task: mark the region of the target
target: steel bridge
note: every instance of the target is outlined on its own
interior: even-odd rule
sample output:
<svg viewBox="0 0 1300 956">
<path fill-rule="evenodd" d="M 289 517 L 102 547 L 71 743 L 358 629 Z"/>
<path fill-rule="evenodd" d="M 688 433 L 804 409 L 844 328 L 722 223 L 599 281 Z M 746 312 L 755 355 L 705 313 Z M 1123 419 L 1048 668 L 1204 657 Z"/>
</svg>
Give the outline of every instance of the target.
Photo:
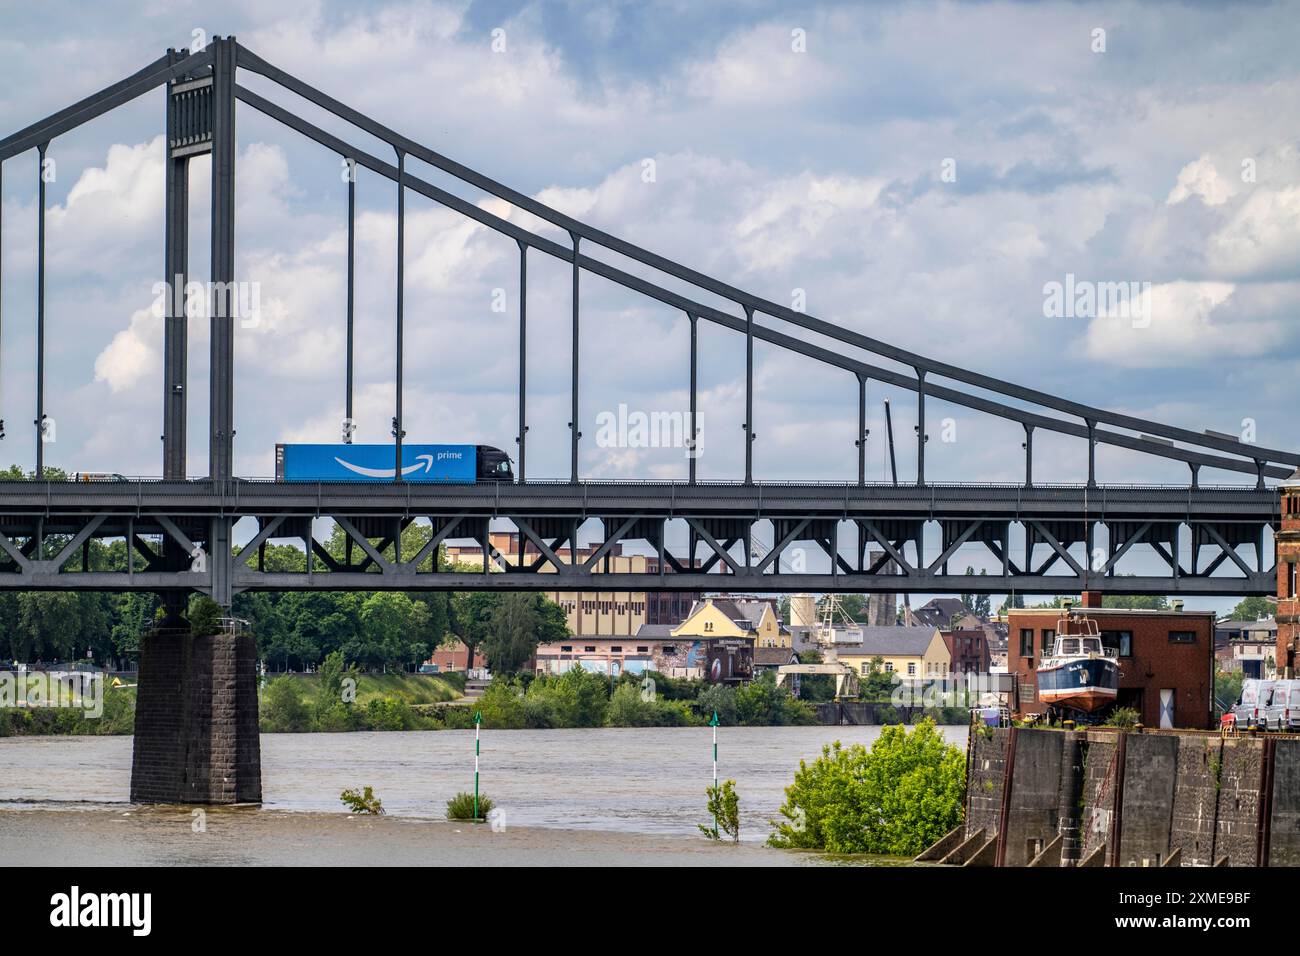
<svg viewBox="0 0 1300 956">
<path fill-rule="evenodd" d="M 45 389 L 45 180 L 38 176 L 36 480 L 0 482 L 0 589 L 132 589 L 177 594 L 200 589 L 225 605 L 242 589 L 486 589 L 1002 592 L 1057 593 L 1094 589 L 1116 593 L 1269 594 L 1275 583 L 1270 531 L 1277 525 L 1278 501 L 1265 479 L 1291 476 L 1300 455 L 1088 406 L 921 356 L 762 298 L 575 220 L 403 136 L 267 62 L 231 38 L 217 38 L 201 51 L 170 51 L 137 73 L 0 141 L 0 163 L 34 149 L 43 162 L 55 138 L 159 87 L 166 87 L 165 278 L 182 288 L 188 275 L 189 160 L 210 153 L 212 179 L 209 457 L 206 477 L 187 477 L 186 316 L 169 295 L 163 335 L 163 479 L 90 482 L 44 481 Z M 409 189 L 517 242 L 519 252 L 517 484 L 428 485 L 397 480 L 392 483 L 280 483 L 244 480 L 233 474 L 235 121 L 238 102 L 337 154 L 348 166 L 347 370 L 344 421 L 352 420 L 355 183 L 360 170 L 397 183 L 394 453 L 402 462 L 405 198 Z M 698 328 L 702 321 L 743 336 L 745 355 L 745 473 L 729 483 L 698 480 L 693 456 L 685 482 L 585 481 L 579 470 L 581 277 L 591 274 L 680 311 L 690 330 L 689 441 L 698 437 Z M 858 481 L 846 483 L 766 483 L 753 480 L 755 341 L 796 353 L 857 382 L 857 455 Z M 528 481 L 527 270 L 530 252 L 571 264 L 570 481 Z M 934 484 L 925 477 L 927 397 L 1022 425 L 1025 481 L 1007 485 Z M 868 382 L 916 393 L 916 474 L 903 483 L 868 483 L 866 476 Z M 1113 486 L 1097 482 L 1096 450 L 1101 443 L 1188 465 L 1187 486 Z M 374 156 L 239 83 L 239 71 L 256 74 L 393 148 L 392 160 Z M 407 159 L 416 158 L 569 234 L 567 245 L 510 222 L 409 172 Z M 1086 441 L 1088 468 L 1076 486 L 1034 483 L 1034 435 L 1042 430 Z M 428 558 L 444 543 L 465 539 L 480 543 L 482 568 L 441 570 Z M 295 541 L 307 556 L 301 573 L 265 569 L 264 544 Z M 90 541 L 126 540 L 126 568 L 109 572 L 90 569 Z M 592 247 L 624 257 L 690 291 L 677 291 L 589 255 Z M 962 547 L 982 548 L 994 572 L 973 576 L 948 571 Z M 647 572 L 612 571 L 609 557 L 625 544 L 648 556 Z M 349 542 L 345 559 L 328 551 L 317 537 L 319 521 L 341 528 Z M 523 547 L 513 559 L 493 549 L 488 530 L 513 526 Z M 416 554 L 401 554 L 401 531 L 415 521 L 428 524 L 431 536 Z M 1251 479 L 1238 487 L 1205 486 L 1201 469 L 1240 472 Z M 1120 561 L 1145 552 L 1158 573 L 1127 574 Z M 233 527 L 243 519 L 255 527 L 251 541 L 235 553 Z M 816 560 L 789 569 L 782 556 L 807 545 Z"/>
</svg>

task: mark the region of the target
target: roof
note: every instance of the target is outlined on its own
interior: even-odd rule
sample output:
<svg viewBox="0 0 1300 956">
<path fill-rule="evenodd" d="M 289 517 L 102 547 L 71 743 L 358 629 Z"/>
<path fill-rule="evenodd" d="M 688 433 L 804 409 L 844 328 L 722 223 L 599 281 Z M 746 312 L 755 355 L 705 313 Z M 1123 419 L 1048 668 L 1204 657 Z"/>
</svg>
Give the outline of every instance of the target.
<svg viewBox="0 0 1300 956">
<path fill-rule="evenodd" d="M 859 628 L 863 636 L 862 644 L 847 644 L 837 645 L 837 654 L 851 656 L 922 656 L 935 636 L 936 628 L 929 626 L 873 626 Z"/>
<path fill-rule="evenodd" d="M 754 649 L 753 656 L 753 664 L 763 666 L 778 666 L 797 662 L 797 656 L 791 648 L 775 647 L 759 647 Z"/>
<path fill-rule="evenodd" d="M 694 601 L 686 620 L 694 616 L 705 604 L 711 602 L 716 609 L 740 628 L 752 631 L 757 629 L 761 622 L 766 609 L 771 606 L 771 602 L 764 599 L 715 597 L 708 599 Z"/>
<path fill-rule="evenodd" d="M 1230 619 L 1218 621 L 1216 626 L 1221 629 L 1230 630 L 1253 631 L 1266 631 L 1271 632 L 1277 629 L 1277 624 L 1275 618 L 1267 618 L 1262 620 L 1244 620 Z"/>
<path fill-rule="evenodd" d="M 1199 610 L 1176 610 L 1172 608 L 1159 609 L 1107 608 L 1073 606 L 1069 612 L 1072 617 L 1087 616 L 1154 616 L 1185 617 L 1194 616 L 1216 618 L 1215 612 Z M 1065 613 L 1065 608 L 1016 608 L 1008 609 L 1008 617 L 1028 614 L 1041 615 L 1055 615 L 1059 620 Z"/>
<path fill-rule="evenodd" d="M 962 618 L 974 615 L 958 598 L 934 598 L 926 604 L 911 611 L 913 618 L 926 624 L 941 628 L 948 628 L 954 618 Z"/>
<path fill-rule="evenodd" d="M 664 624 L 642 624 L 639 628 L 636 635 L 636 639 L 643 640 L 665 640 L 671 638 L 671 631 L 678 625 Z"/>
</svg>

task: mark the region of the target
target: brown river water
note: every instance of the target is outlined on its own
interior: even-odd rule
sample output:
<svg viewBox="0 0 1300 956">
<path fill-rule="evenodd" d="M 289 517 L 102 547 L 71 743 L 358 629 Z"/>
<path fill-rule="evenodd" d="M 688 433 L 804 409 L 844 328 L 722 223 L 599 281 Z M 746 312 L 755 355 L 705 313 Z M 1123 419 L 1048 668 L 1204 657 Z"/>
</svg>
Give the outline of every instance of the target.
<svg viewBox="0 0 1300 956">
<path fill-rule="evenodd" d="M 456 792 L 473 788 L 473 733 L 457 731 L 262 735 L 263 806 L 230 808 L 137 807 L 127 802 L 132 742 L 130 737 L 36 737 L 0 739 L 0 865 L 274 864 L 421 865 L 511 864 L 790 865 L 861 863 L 887 864 L 899 861 L 782 851 L 762 846 L 801 759 L 813 759 L 831 741 L 871 745 L 880 727 L 719 728 L 719 777 L 735 780 L 741 808 L 741 846 L 716 846 L 699 835 L 696 824 L 707 823 L 704 792 L 712 776 L 710 728 L 610 728 L 577 730 L 483 731 L 480 786 L 504 813 L 496 829 L 445 821 L 445 804 Z M 342 789 L 367 785 L 382 799 L 387 817 L 352 817 L 337 799 Z M 949 741 L 964 748 L 967 728 L 943 728 Z"/>
</svg>

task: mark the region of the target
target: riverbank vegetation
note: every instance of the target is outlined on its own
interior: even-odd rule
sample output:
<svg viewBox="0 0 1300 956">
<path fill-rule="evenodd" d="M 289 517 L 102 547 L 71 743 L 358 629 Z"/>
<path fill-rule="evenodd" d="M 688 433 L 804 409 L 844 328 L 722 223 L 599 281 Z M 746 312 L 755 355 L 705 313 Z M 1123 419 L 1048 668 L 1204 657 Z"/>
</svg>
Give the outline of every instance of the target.
<svg viewBox="0 0 1300 956">
<path fill-rule="evenodd" d="M 706 684 L 697 680 L 673 679 L 660 674 L 623 675 L 615 680 L 576 667 L 560 675 L 495 680 L 474 707 L 482 714 L 483 727 L 492 729 L 573 728 L 612 726 L 703 726 L 715 711 L 722 726 L 773 726 L 817 724 L 814 709 L 777 686 L 771 674 L 762 675 L 751 683 L 738 686 Z M 441 717 L 445 726 L 472 726 L 472 717 L 467 708 L 444 708 Z"/>
<path fill-rule="evenodd" d="M 913 856 L 960 824 L 964 816 L 965 758 L 961 750 L 947 743 L 932 721 L 927 720 L 910 731 L 900 726 L 885 727 L 869 750 L 858 743 L 844 749 L 839 742 L 823 747 L 822 756 L 810 763 L 802 760 L 792 785 L 786 789 L 786 799 L 768 841 L 770 845 L 785 848 L 813 849 L 834 853 L 863 853 Z"/>
<path fill-rule="evenodd" d="M 129 735 L 133 733 L 135 714 L 135 687 L 104 685 L 102 714 L 96 717 L 89 714 L 82 708 L 68 707 L 29 707 L 0 709 L 0 736 L 83 735 Z"/>
</svg>

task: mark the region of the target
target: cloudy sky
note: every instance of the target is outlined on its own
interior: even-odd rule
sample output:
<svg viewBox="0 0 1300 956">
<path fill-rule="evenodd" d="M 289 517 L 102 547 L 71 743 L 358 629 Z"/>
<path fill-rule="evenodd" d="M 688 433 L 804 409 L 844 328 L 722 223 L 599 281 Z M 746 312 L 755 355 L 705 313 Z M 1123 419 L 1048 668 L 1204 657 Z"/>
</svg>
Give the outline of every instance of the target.
<svg viewBox="0 0 1300 956">
<path fill-rule="evenodd" d="M 1295 407 L 1300 295 L 1300 11 L 1295 4 L 858 4 L 545 2 L 156 2 L 0 6 L 0 133 L 9 133 L 203 36 L 232 34 L 262 57 L 422 143 L 591 224 L 782 304 L 802 293 L 809 313 L 932 357 L 1087 402 L 1199 430 L 1253 431 L 1261 445 L 1300 447 Z M 63 468 L 160 473 L 161 321 L 150 312 L 162 266 L 162 91 L 157 91 L 52 143 L 56 177 L 48 190 L 48 408 L 58 432 L 46 460 Z M 241 105 L 238 116 L 237 277 L 258 284 L 260 323 L 237 331 L 236 468 L 242 475 L 270 475 L 276 441 L 335 440 L 343 413 L 346 193 L 337 157 Z M 515 448 L 518 260 L 515 244 L 413 194 L 407 200 L 405 412 L 408 440 L 480 442 Z M 687 404 L 687 323 L 680 313 L 584 277 L 582 461 L 586 477 L 684 476 L 681 449 L 598 448 L 598 415 L 615 410 L 681 412 Z M 755 464 L 757 478 L 855 478 L 855 379 L 758 345 Z M 3 167 L 3 333 L 0 362 L 4 462 L 33 463 L 36 153 L 10 159 Z M 358 178 L 357 441 L 386 441 L 393 404 L 395 188 L 364 170 Z M 529 268 L 530 477 L 568 477 L 569 270 L 535 251 Z M 1022 476 L 1021 428 L 930 401 L 927 476 L 936 480 L 1016 480 Z M 743 457 L 744 337 L 702 327 L 702 477 L 737 478 Z M 1046 316 L 1044 286 L 1066 281 L 1138 283 L 1148 322 L 1107 314 Z M 893 399 L 902 473 L 914 469 L 913 398 L 873 385 L 869 476 L 886 476 L 882 399 Z M 191 323 L 190 473 L 206 474 L 206 327 Z M 1100 480 L 1186 482 L 1186 467 L 1102 447 Z M 1074 482 L 1087 476 L 1085 443 L 1038 435 L 1036 478 Z M 245 71 L 240 81 L 388 160 L 389 149 Z M 207 278 L 208 164 L 192 162 L 192 275 Z M 412 172 L 560 241 L 568 236 L 415 161 Z"/>
</svg>

